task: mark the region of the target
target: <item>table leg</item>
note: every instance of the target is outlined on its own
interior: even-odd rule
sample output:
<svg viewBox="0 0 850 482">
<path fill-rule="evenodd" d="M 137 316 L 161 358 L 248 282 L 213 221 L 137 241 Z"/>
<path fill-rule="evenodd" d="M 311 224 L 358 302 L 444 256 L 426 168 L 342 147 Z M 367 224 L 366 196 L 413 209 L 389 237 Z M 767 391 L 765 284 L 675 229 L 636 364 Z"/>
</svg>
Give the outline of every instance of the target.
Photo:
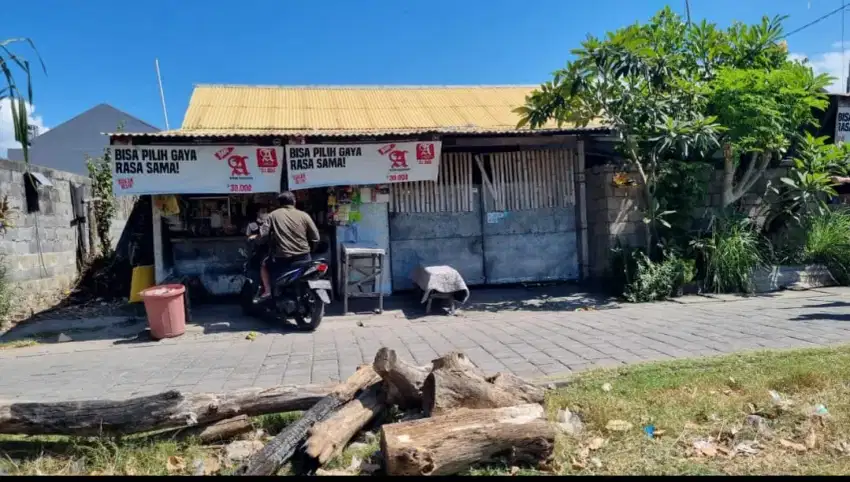
<svg viewBox="0 0 850 482">
<path fill-rule="evenodd" d="M 342 277 L 343 303 L 343 313 L 344 315 L 348 313 L 348 297 L 349 293 L 348 278 L 348 256 L 343 255 Z"/>
</svg>

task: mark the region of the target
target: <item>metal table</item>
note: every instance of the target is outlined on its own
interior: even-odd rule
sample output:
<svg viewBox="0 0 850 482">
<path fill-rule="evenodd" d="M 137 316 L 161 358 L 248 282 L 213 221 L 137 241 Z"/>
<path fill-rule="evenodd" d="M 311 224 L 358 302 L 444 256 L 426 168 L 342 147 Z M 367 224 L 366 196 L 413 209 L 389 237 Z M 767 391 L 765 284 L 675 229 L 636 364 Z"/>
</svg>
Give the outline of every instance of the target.
<svg viewBox="0 0 850 482">
<path fill-rule="evenodd" d="M 386 254 L 385 250 L 380 248 L 349 246 L 343 244 L 341 248 L 342 260 L 342 283 L 343 312 L 348 314 L 348 298 L 378 298 L 378 314 L 383 312 L 383 292 L 381 288 L 381 281 L 383 273 Z M 355 260 L 370 260 L 370 265 L 366 267 L 354 265 Z M 357 280 L 352 280 L 350 275 L 356 272 L 364 277 Z M 371 283 L 371 291 L 363 291 L 368 283 Z"/>
</svg>

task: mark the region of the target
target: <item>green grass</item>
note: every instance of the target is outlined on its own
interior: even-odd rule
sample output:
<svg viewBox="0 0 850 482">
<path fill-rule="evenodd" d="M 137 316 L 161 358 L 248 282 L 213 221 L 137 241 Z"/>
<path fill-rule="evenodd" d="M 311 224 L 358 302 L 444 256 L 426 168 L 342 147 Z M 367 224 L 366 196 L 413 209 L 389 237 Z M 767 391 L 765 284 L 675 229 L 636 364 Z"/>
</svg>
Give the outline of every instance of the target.
<svg viewBox="0 0 850 482">
<path fill-rule="evenodd" d="M 581 375 L 570 385 L 553 393 L 547 400 L 547 407 L 552 413 L 565 407 L 580 414 L 587 426 L 580 437 L 560 439 L 556 449 L 558 471 L 568 474 L 841 474 L 850 472 L 850 455 L 834 447 L 850 440 L 850 348 L 831 349 L 762 353 L 641 365 L 610 371 L 596 371 Z M 762 445 L 758 454 L 727 456 L 721 452 L 749 439 Z M 706 440 L 721 448 L 717 457 L 693 454 L 694 441 Z M 760 433 L 747 422 L 747 415 L 758 413 L 768 421 L 772 434 Z M 626 420 L 634 425 L 628 432 L 608 432 L 605 427 L 609 420 Z M 781 440 L 805 445 L 807 435 L 816 441 L 814 447 L 798 453 L 782 445 Z M 818 404 L 826 405 L 830 415 L 825 419 L 806 415 L 811 407 Z M 792 405 L 781 411 L 771 398 L 770 389 L 778 392 Z M 661 437 L 649 438 L 642 428 L 649 425 L 665 432 Z M 605 446 L 589 451 L 590 441 L 598 437 L 605 440 Z M 607 392 L 600 387 L 609 382 L 613 388 Z M 589 463 L 595 457 L 599 466 Z"/>
<path fill-rule="evenodd" d="M 192 462 L 196 460 L 204 460 L 217 457 L 216 450 L 204 448 L 191 441 L 182 442 L 168 441 L 147 441 L 139 439 L 127 439 L 121 441 L 105 438 L 34 437 L 0 436 L 0 469 L 11 475 L 164 475 L 191 472 Z M 185 466 L 184 470 L 174 470 L 175 463 Z M 169 458 L 172 463 L 169 467 Z"/>
<path fill-rule="evenodd" d="M 20 348 L 37 345 L 40 343 L 36 340 L 32 339 L 22 339 L 20 340 L 15 340 L 4 342 L 0 342 L 0 350 L 9 349 Z"/>
</svg>

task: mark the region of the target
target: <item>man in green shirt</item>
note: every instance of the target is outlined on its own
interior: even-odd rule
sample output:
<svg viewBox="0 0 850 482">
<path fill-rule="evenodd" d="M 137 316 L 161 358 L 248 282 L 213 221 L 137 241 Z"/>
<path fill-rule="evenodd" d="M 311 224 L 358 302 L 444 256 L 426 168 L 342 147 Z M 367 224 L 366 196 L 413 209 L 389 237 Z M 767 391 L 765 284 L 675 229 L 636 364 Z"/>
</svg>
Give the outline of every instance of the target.
<svg viewBox="0 0 850 482">
<path fill-rule="evenodd" d="M 260 230 L 260 236 L 266 239 L 270 246 L 270 252 L 261 269 L 261 277 L 263 285 L 263 292 L 257 300 L 262 300 L 271 296 L 271 272 L 274 271 L 275 275 L 282 273 L 295 262 L 310 261 L 310 254 L 319 241 L 319 233 L 315 224 L 308 214 L 295 208 L 295 195 L 289 191 L 285 191 L 278 196 L 281 207 L 271 212 Z"/>
</svg>

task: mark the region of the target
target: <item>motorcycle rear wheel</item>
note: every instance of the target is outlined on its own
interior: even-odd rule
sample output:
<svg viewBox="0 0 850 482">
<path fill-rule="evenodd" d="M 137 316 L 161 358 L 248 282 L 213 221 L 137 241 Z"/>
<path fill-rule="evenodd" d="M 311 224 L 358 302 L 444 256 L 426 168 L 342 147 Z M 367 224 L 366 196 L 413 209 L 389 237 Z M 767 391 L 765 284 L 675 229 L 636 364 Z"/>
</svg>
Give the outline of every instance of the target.
<svg viewBox="0 0 850 482">
<path fill-rule="evenodd" d="M 317 329 L 323 318 L 325 306 L 321 299 L 320 299 L 311 291 L 307 296 L 310 301 L 310 317 L 309 322 L 302 313 L 295 313 L 293 317 L 299 329 L 306 331 L 313 331 Z"/>
</svg>

